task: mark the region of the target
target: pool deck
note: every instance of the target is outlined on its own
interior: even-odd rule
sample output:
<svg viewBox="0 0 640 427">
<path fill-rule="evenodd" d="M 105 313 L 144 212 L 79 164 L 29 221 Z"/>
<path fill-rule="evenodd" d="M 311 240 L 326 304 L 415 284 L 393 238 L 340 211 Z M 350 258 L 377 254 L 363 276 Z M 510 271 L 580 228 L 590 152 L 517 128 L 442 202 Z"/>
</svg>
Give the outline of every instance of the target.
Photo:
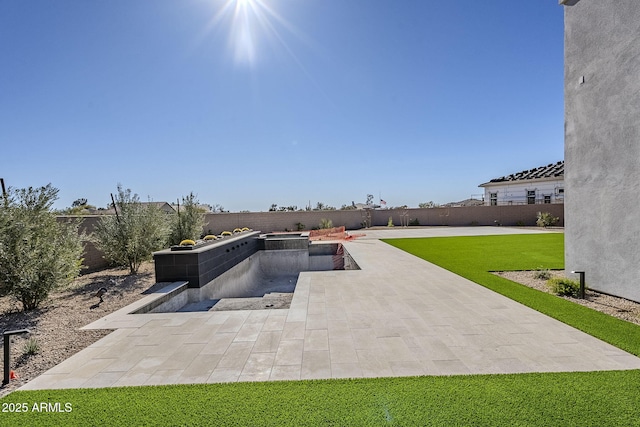
<svg viewBox="0 0 640 427">
<path fill-rule="evenodd" d="M 414 237 L 538 233 L 547 231 L 499 227 L 435 227 L 416 229 L 365 230 L 366 235 L 344 244 L 362 270 L 301 273 L 290 308 L 273 310 L 146 314 L 132 315 L 123 309 L 88 325 L 86 329 L 116 329 L 112 333 L 26 384 L 20 390 L 72 388 L 87 388 L 165 384 L 403 376 L 610 370 L 640 369 L 640 359 L 601 341 L 452 273 L 377 240 L 386 237 Z"/>
</svg>

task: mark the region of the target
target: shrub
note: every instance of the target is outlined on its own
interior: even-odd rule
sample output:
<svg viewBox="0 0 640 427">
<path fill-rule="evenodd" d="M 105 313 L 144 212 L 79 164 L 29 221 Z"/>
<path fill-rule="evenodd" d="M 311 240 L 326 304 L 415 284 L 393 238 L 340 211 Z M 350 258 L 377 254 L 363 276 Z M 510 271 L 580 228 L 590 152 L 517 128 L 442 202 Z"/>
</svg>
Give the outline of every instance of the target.
<svg viewBox="0 0 640 427">
<path fill-rule="evenodd" d="M 547 285 L 552 292 L 558 295 L 563 296 L 577 296 L 580 288 L 580 285 L 578 281 L 573 280 L 566 278 L 552 278 L 547 281 Z"/>
<path fill-rule="evenodd" d="M 538 268 L 533 274 L 533 278 L 536 279 L 543 280 L 547 280 L 551 278 L 551 274 L 549 270 L 548 269 Z"/>
<path fill-rule="evenodd" d="M 388 220 L 388 222 L 387 226 L 390 227 L 394 227 L 393 221 L 391 215 Z"/>
<path fill-rule="evenodd" d="M 25 343 L 23 350 L 23 353 L 27 355 L 34 355 L 38 353 L 40 349 L 39 343 L 35 337 L 30 337 Z"/>
<path fill-rule="evenodd" d="M 324 218 L 322 218 L 320 222 L 319 227 L 321 229 L 328 229 L 333 228 L 333 225 L 332 220 Z"/>
<path fill-rule="evenodd" d="M 537 215 L 537 219 L 536 224 L 541 227 L 546 227 L 555 225 L 558 223 L 559 219 L 558 217 L 553 217 L 552 213 L 546 212 L 538 212 Z"/>
<path fill-rule="evenodd" d="M 182 198 L 182 206 L 179 207 L 177 212 L 171 216 L 170 225 L 170 231 L 169 244 L 173 245 L 177 244 L 183 240 L 188 239 L 194 240 L 201 235 L 203 229 L 204 219 L 204 215 L 198 205 L 197 197 L 191 192 L 188 196 Z"/>
<path fill-rule="evenodd" d="M 417 219 L 412 219 L 410 220 L 408 225 L 411 226 L 419 226 L 420 224 L 419 220 L 416 218 Z"/>
<path fill-rule="evenodd" d="M 24 311 L 34 309 L 55 289 L 67 285 L 80 273 L 83 249 L 82 242 L 84 235 L 79 235 L 78 231 L 79 221 L 74 221 L 63 223 L 59 222 L 50 208 L 57 198 L 58 190 L 49 184 L 45 187 L 14 190 L 10 188 L 6 196 L 0 196 L 0 272 L 0 295 L 11 295 L 21 302 Z"/>
<path fill-rule="evenodd" d="M 105 258 L 116 265 L 128 267 L 131 274 L 136 274 L 142 262 L 151 259 L 152 252 L 163 248 L 166 244 L 169 231 L 167 214 L 153 204 L 141 205 L 137 194 L 132 194 L 130 189 L 123 190 L 121 185 L 117 185 L 118 193 L 114 203 L 117 210 L 117 215 L 104 215 L 97 224 L 94 232 L 93 239 L 96 245 L 104 254 Z"/>
</svg>

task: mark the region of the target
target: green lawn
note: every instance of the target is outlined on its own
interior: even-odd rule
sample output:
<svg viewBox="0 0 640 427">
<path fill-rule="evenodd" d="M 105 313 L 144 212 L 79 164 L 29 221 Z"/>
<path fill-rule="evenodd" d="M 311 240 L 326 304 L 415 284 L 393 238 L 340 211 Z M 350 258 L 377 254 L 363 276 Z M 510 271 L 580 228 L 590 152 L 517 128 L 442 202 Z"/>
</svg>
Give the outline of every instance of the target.
<svg viewBox="0 0 640 427">
<path fill-rule="evenodd" d="M 492 426 L 623 426 L 640 425 L 637 403 L 640 399 L 640 371 L 610 371 L 606 372 L 484 375 L 308 381 L 119 388 L 88 390 L 54 390 L 13 393 L 1 400 L 0 426 L 49 425 L 53 426 L 82 425 L 128 426 L 161 425 L 314 426 L 318 425 L 353 426 L 385 425 Z M 610 335 L 609 342 L 638 354 L 639 327 L 606 316 L 547 294 L 541 293 L 489 274 L 488 270 L 563 268 L 562 234 L 536 235 L 392 240 L 388 242 L 566 322 L 580 323 L 581 328 L 594 335 Z M 69 402 L 71 413 L 33 412 L 33 405 L 41 402 L 58 403 L 63 410 Z M 5 412 L 24 402 L 29 410 L 25 413 Z"/>
<path fill-rule="evenodd" d="M 256 383 L 237 383 L 213 385 L 135 387 L 112 389 L 15 392 L 1 401 L 3 407 L 10 402 L 32 404 L 42 402 L 72 403 L 72 411 L 68 413 L 0 413 L 0 424 L 4 426 L 36 425 L 127 426 L 199 425 L 226 426 L 359 426 L 382 425 L 414 426 L 423 425 L 452 426 L 617 426 L 639 425 L 637 404 L 640 393 L 640 371 L 620 371 L 615 372 L 425 377 Z"/>
</svg>

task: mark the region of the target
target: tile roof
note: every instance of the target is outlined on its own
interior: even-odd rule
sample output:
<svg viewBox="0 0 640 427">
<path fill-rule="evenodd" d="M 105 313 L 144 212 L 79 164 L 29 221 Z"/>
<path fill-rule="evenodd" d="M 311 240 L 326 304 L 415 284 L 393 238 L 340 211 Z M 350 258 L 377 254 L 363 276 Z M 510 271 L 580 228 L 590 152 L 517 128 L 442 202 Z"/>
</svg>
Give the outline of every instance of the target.
<svg viewBox="0 0 640 427">
<path fill-rule="evenodd" d="M 494 183 L 512 181 L 532 180 L 535 179 L 545 178 L 564 177 L 564 161 L 560 161 L 554 164 L 550 164 L 529 170 L 525 170 L 514 174 L 492 179 L 488 183 Z"/>
</svg>

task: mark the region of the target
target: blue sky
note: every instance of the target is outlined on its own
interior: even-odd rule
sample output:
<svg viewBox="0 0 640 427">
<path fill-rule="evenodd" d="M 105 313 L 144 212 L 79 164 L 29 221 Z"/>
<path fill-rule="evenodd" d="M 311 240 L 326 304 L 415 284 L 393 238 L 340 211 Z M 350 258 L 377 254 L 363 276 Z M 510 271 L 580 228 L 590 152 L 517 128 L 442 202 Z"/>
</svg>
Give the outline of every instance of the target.
<svg viewBox="0 0 640 427">
<path fill-rule="evenodd" d="M 563 159 L 563 10 L 556 0 L 485 1 L 381 0 L 26 0 L 0 0 L 0 175 L 8 185 L 18 188 L 51 184 L 60 190 L 56 208 L 65 208 L 82 196 L 95 206 L 106 206 L 118 183 L 140 195 L 141 200 L 172 201 L 193 191 L 202 203 L 219 204 L 232 211 L 268 209 L 272 203 L 302 207 L 319 202 L 334 206 L 364 201 L 369 193 L 393 206 L 458 201 L 482 192 L 477 186 L 489 179 Z"/>
</svg>

